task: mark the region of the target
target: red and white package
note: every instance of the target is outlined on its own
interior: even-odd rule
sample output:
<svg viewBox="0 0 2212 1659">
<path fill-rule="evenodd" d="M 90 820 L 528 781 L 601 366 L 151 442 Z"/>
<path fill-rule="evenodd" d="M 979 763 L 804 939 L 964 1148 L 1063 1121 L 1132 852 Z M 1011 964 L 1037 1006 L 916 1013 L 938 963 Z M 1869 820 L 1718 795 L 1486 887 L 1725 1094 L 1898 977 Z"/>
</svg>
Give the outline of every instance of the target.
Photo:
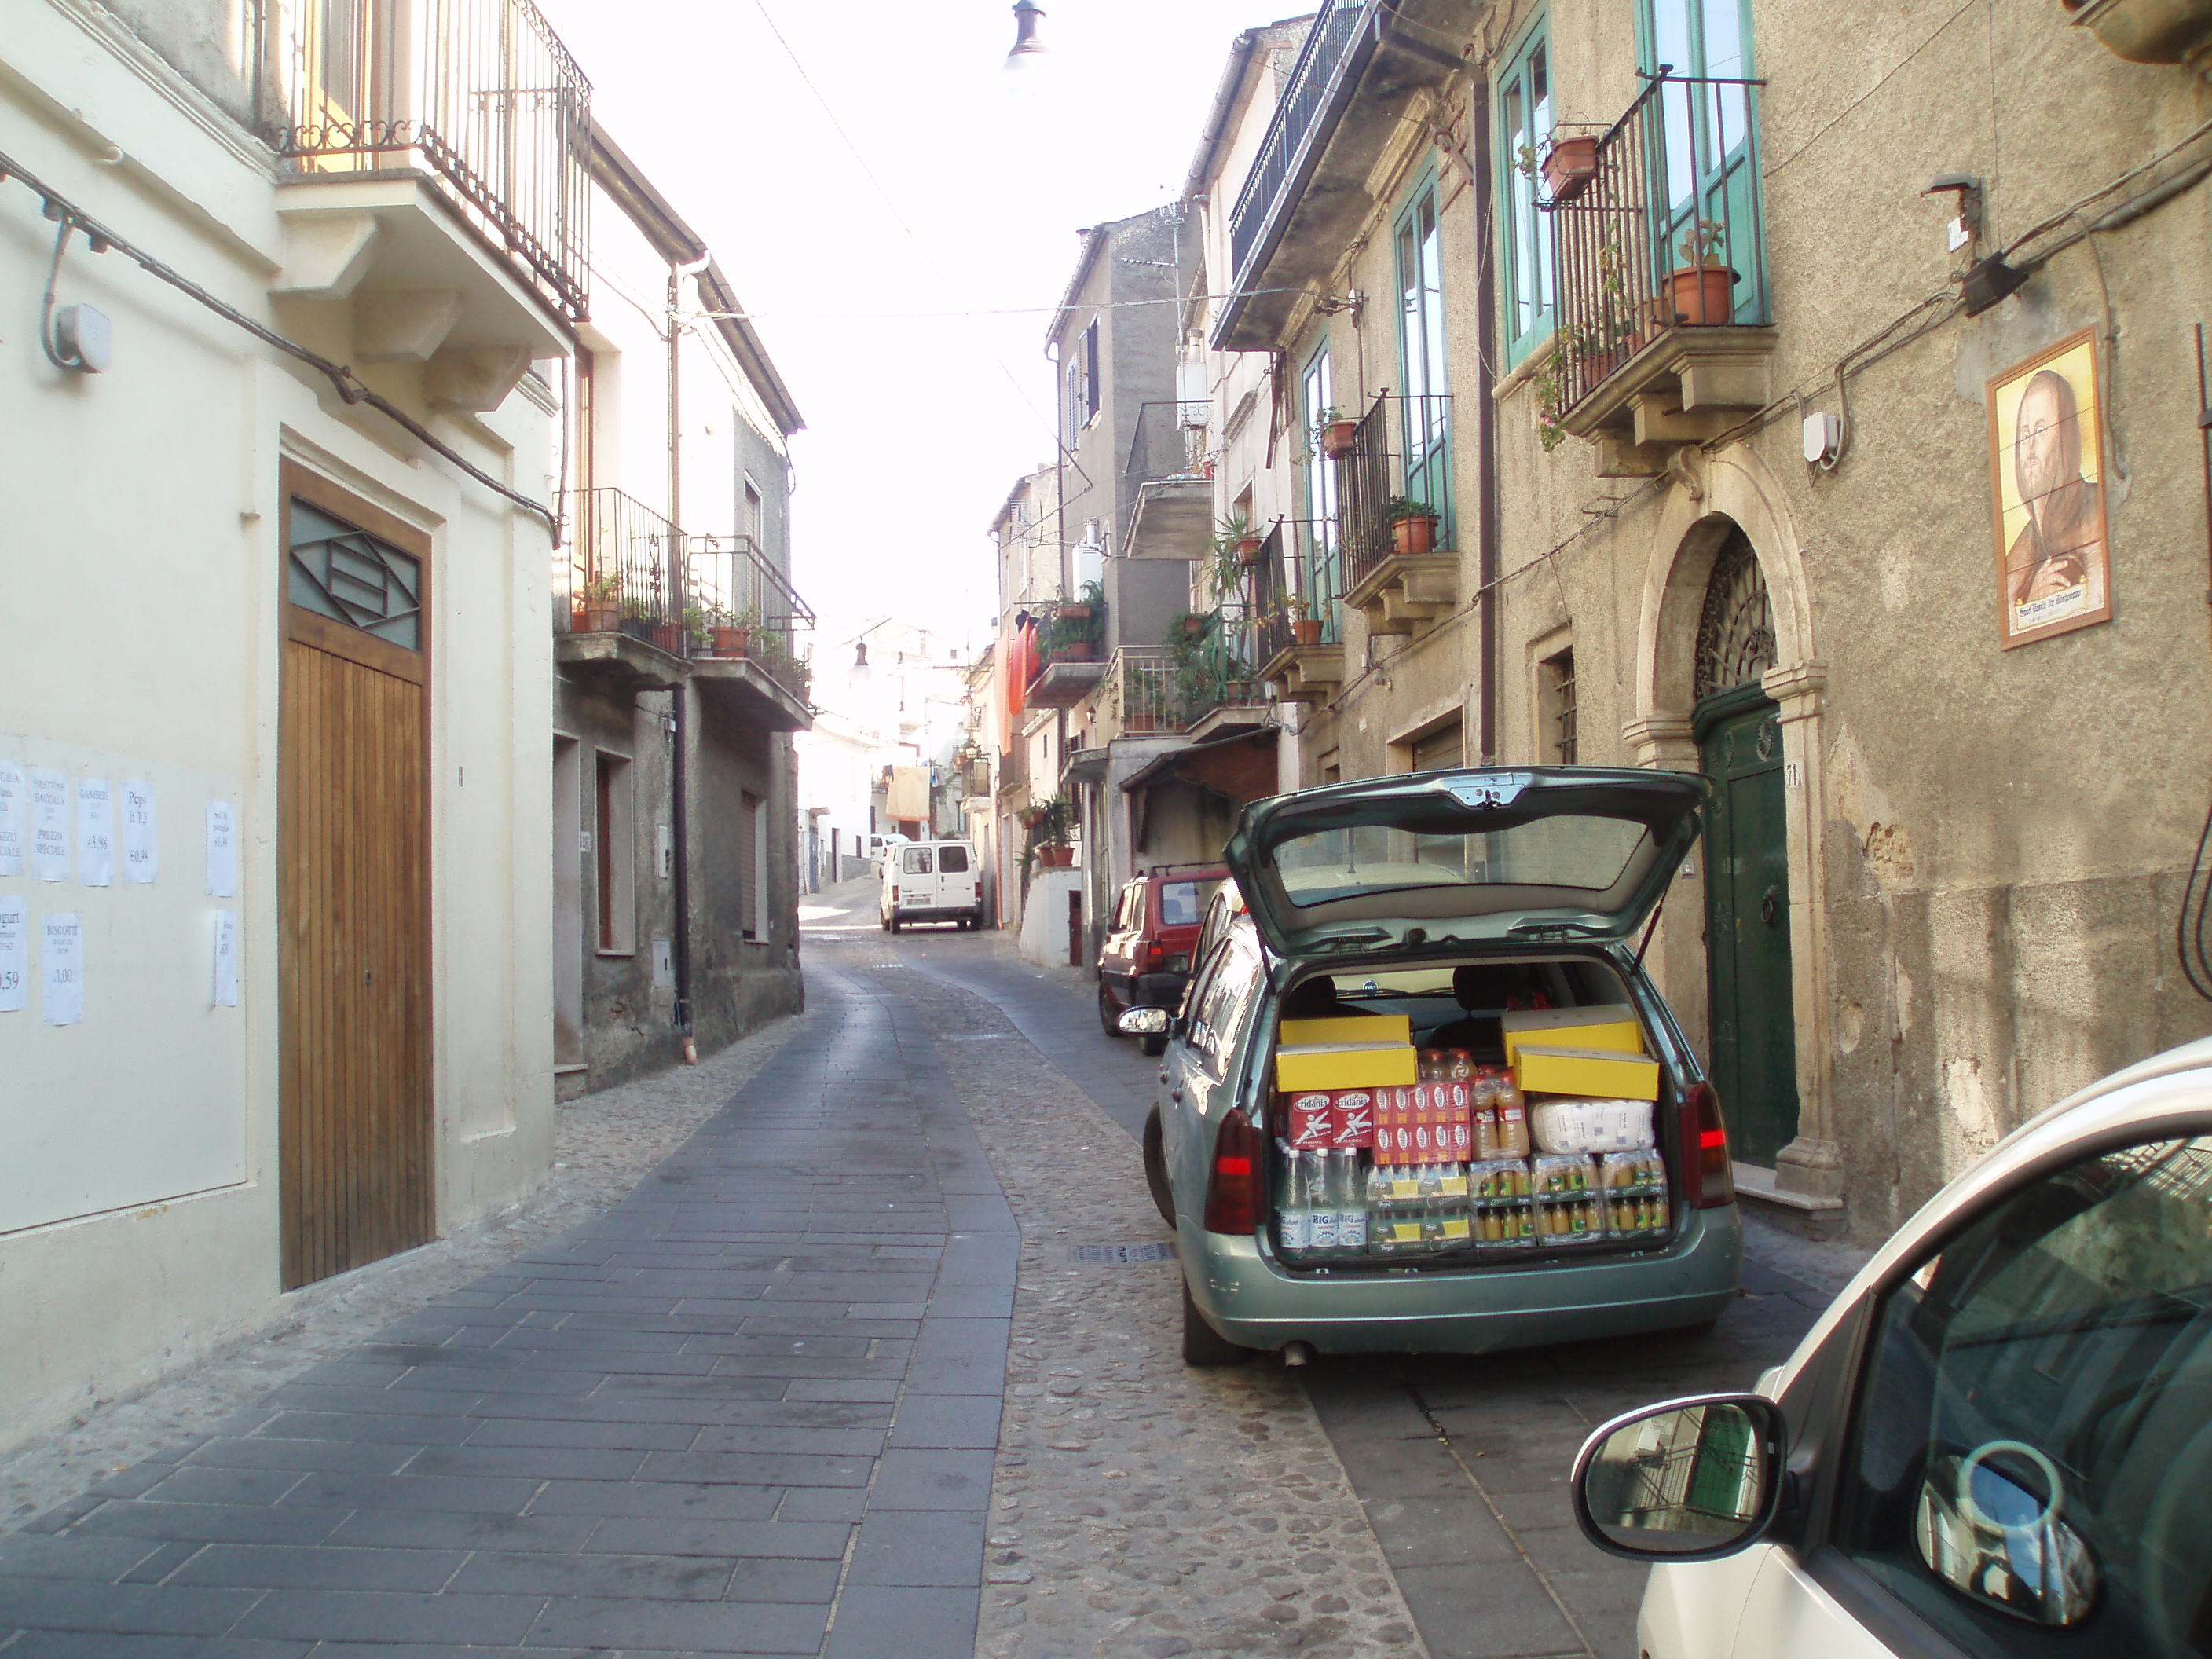
<svg viewBox="0 0 2212 1659">
<path fill-rule="evenodd" d="M 1287 1126 L 1289 1144 L 1295 1149 L 1322 1149 L 1334 1144 L 1334 1094 L 1328 1091 L 1310 1091 L 1288 1097 Z"/>
<path fill-rule="evenodd" d="M 1361 1148 L 1372 1146 L 1376 1142 L 1376 1115 L 1372 1094 L 1367 1091 L 1347 1090 L 1336 1091 L 1334 1096 L 1332 1146 L 1340 1148 Z"/>
</svg>

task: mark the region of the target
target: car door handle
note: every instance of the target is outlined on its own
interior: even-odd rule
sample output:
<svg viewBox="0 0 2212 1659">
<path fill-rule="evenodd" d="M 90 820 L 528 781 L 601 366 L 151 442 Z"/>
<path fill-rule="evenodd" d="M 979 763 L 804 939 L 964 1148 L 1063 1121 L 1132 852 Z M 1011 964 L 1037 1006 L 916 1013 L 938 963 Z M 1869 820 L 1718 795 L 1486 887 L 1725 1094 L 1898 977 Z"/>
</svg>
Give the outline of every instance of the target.
<svg viewBox="0 0 2212 1659">
<path fill-rule="evenodd" d="M 1169 1082 L 1169 1075 L 1165 1067 L 1162 1067 L 1158 1073 L 1158 1081 L 1164 1085 Z"/>
<path fill-rule="evenodd" d="M 1184 1090 L 1179 1086 L 1170 1090 L 1170 1098 L 1175 1102 L 1180 1103 L 1184 1100 Z"/>
</svg>

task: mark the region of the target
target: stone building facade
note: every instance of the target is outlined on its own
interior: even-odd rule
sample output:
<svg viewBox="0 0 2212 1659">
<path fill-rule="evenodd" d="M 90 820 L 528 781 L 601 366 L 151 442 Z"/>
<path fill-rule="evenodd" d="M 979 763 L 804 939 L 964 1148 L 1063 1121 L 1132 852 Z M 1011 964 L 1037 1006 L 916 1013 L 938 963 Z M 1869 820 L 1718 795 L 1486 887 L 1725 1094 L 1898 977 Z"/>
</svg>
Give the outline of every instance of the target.
<svg viewBox="0 0 2212 1659">
<path fill-rule="evenodd" d="M 1220 470 L 1218 503 L 1247 490 L 1281 536 L 1267 581 L 1298 598 L 1263 638 L 1268 679 L 1302 710 L 1290 783 L 1484 762 L 1680 767 L 1716 778 L 1708 836 L 1669 898 L 1649 960 L 1728 1100 L 1747 1191 L 1878 1237 L 2011 1127 L 2109 1070 L 2212 1028 L 2175 958 L 2174 934 L 2204 800 L 2201 700 L 2185 693 L 2205 653 L 2206 520 L 2194 327 L 2212 310 L 2212 88 L 2187 65 L 2123 62 L 2057 6 L 1890 7 L 1838 31 L 1833 12 L 1779 0 L 1415 3 L 1325 6 L 1295 54 L 1255 83 L 1203 191 L 1209 345 L 1267 368 L 1271 445 Z M 1395 539 L 1391 497 L 1435 510 L 1431 550 Z M 1301 609 L 1328 627 L 1309 644 L 1289 626 Z"/>
</svg>

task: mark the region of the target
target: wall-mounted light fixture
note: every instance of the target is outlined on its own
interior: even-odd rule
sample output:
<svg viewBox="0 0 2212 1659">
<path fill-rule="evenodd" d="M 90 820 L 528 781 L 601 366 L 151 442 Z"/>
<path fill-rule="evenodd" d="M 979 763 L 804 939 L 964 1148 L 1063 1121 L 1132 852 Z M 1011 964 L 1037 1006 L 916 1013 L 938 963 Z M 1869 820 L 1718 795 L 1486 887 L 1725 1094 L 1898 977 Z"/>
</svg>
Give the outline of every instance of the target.
<svg viewBox="0 0 2212 1659">
<path fill-rule="evenodd" d="M 2033 273 L 2008 264 L 2001 253 L 1991 254 L 1970 268 L 1960 283 L 1967 316 L 1978 315 L 1992 307 L 2024 285 Z"/>
<path fill-rule="evenodd" d="M 1938 174 L 1923 191 L 1923 197 L 1949 194 L 1956 197 L 1956 211 L 1947 227 L 1948 251 L 1957 252 L 1981 234 L 1983 225 L 1983 185 L 1978 179 L 1961 173 Z"/>
</svg>

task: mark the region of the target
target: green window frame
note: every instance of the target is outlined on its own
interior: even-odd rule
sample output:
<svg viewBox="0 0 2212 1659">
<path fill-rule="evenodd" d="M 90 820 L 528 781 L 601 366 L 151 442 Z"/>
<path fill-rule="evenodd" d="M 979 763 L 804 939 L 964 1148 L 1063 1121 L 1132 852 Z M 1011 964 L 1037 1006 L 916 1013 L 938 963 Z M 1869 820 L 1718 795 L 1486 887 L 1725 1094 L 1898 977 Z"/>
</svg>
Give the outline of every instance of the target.
<svg viewBox="0 0 2212 1659">
<path fill-rule="evenodd" d="M 1551 223 L 1536 204 L 1539 190 L 1538 166 L 1553 131 L 1554 103 L 1552 94 L 1547 15 L 1540 14 L 1510 57 L 1498 80 L 1494 104 L 1498 123 L 1498 263 L 1506 367 L 1510 370 L 1553 335 L 1556 325 L 1557 287 Z"/>
<path fill-rule="evenodd" d="M 1636 13 L 1639 64 L 1646 76 L 1656 75 L 1662 64 L 1693 83 L 1667 95 L 1650 143 L 1659 147 L 1656 160 L 1672 198 L 1651 227 L 1655 258 L 1662 270 L 1675 264 L 1680 242 L 1701 222 L 1726 225 L 1729 243 L 1718 251 L 1736 272 L 1735 307 L 1737 322 L 1761 323 L 1769 319 L 1758 143 L 1759 88 L 1695 84 L 1699 78 L 1748 82 L 1756 79 L 1750 0 L 1640 0 Z"/>
<path fill-rule="evenodd" d="M 1323 416 L 1335 405 L 1330 344 L 1325 337 L 1307 357 L 1299 380 L 1306 431 L 1304 567 L 1299 573 L 1310 616 L 1322 621 L 1323 642 L 1337 643 L 1341 575 L 1336 465 L 1322 451 Z"/>
<path fill-rule="evenodd" d="M 1430 167 L 1413 185 L 1393 224 L 1399 295 L 1401 402 L 1403 494 L 1431 505 L 1442 517 L 1443 547 L 1452 547 L 1455 526 L 1451 465 L 1451 422 L 1439 202 L 1436 171 Z"/>
</svg>

